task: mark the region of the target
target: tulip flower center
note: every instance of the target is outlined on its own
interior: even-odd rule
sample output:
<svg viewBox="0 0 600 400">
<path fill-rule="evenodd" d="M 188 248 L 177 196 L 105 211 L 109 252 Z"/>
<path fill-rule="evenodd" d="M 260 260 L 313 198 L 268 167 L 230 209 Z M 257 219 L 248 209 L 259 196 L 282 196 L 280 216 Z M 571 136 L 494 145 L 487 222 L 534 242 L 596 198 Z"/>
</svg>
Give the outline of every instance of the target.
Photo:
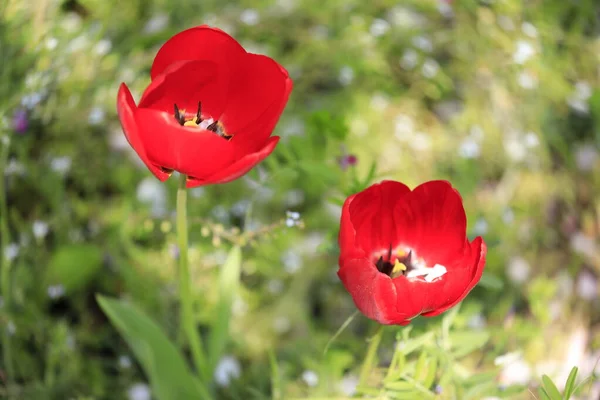
<svg viewBox="0 0 600 400">
<path fill-rule="evenodd" d="M 195 114 L 186 113 L 186 109 L 179 109 L 176 103 L 174 106 L 174 116 L 178 123 L 183 126 L 190 126 L 213 132 L 227 140 L 230 140 L 233 136 L 227 134 L 223 125 L 219 121 L 212 118 L 205 118 L 203 119 L 201 111 L 201 102 L 198 102 L 198 107 Z"/>
<path fill-rule="evenodd" d="M 402 275 L 409 279 L 419 278 L 428 282 L 432 282 L 446 274 L 447 270 L 442 264 L 436 264 L 432 267 L 428 267 L 424 260 L 418 257 L 412 249 L 401 249 L 394 253 L 391 243 L 385 259 L 384 255 L 380 255 L 375 264 L 379 271 L 391 277 L 392 279 Z"/>
</svg>

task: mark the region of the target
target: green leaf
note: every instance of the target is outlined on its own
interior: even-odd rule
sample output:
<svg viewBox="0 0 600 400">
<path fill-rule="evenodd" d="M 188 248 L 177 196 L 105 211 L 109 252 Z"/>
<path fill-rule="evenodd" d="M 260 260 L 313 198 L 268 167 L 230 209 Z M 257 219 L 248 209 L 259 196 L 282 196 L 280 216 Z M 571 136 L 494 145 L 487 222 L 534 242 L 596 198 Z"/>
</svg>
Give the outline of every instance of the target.
<svg viewBox="0 0 600 400">
<path fill-rule="evenodd" d="M 575 382 L 578 371 L 578 367 L 573 367 L 569 375 L 566 383 L 564 392 L 563 397 L 564 400 L 569 400 L 574 391 L 575 387 Z"/>
<path fill-rule="evenodd" d="M 208 398 L 206 391 L 192 375 L 183 357 L 174 345 L 154 322 L 133 305 L 126 302 L 97 295 L 97 301 L 104 312 L 131 348 L 149 380 L 155 398 L 161 400 L 173 400 L 199 398 Z"/>
<path fill-rule="evenodd" d="M 459 358 L 469 354 L 474 351 L 484 346 L 489 339 L 490 335 L 488 332 L 483 331 L 479 332 L 475 331 L 462 331 L 458 332 L 454 332 L 450 335 L 453 351 L 453 355 L 455 358 Z"/>
<path fill-rule="evenodd" d="M 89 244 L 77 244 L 59 248 L 55 253 L 49 262 L 45 277 L 47 285 L 52 285 L 61 284 L 68 293 L 88 285 L 94 278 L 100 270 L 102 266 L 103 258 L 102 251 L 96 246 Z"/>
<path fill-rule="evenodd" d="M 219 282 L 219 300 L 213 317 L 211 329 L 209 337 L 209 345 L 208 349 L 209 353 L 209 371 L 211 374 L 220 358 L 229 340 L 229 326 L 233 302 L 238 291 L 240 278 L 241 264 L 242 259 L 240 246 L 236 246 L 231 249 L 224 265 L 221 268 Z"/>
<path fill-rule="evenodd" d="M 552 381 L 547 375 L 543 375 L 542 378 L 543 388 L 546 393 L 550 399 L 551 400 L 562 400 L 562 397 L 559 391 L 555 385 Z"/>
</svg>

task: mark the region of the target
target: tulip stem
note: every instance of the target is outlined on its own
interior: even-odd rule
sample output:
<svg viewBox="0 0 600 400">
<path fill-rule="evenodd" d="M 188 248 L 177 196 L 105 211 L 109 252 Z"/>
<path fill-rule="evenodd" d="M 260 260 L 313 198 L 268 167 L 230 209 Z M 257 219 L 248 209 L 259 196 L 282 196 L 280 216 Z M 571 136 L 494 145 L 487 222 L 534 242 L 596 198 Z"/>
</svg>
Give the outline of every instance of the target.
<svg viewBox="0 0 600 400">
<path fill-rule="evenodd" d="M 188 262 L 188 239 L 187 216 L 187 193 L 186 189 L 187 175 L 180 174 L 179 183 L 177 193 L 177 233 L 179 252 L 179 290 L 181 314 L 180 321 L 181 329 L 185 336 L 190 347 L 194 364 L 197 372 L 201 380 L 204 384 L 209 385 L 210 381 L 208 374 L 207 364 L 202 342 L 196 326 L 191 288 L 190 272 Z"/>
<path fill-rule="evenodd" d="M 379 325 L 376 330 L 375 334 L 369 339 L 369 343 L 366 355 L 362 365 L 360 374 L 358 387 L 363 388 L 366 386 L 368 379 L 376 363 L 377 359 L 377 351 L 382 338 L 383 329 L 384 325 Z"/>
<path fill-rule="evenodd" d="M 8 223 L 8 216 L 7 197 L 5 183 L 5 167 L 7 162 L 9 149 L 9 141 L 3 139 L 0 163 L 2 170 L 0 174 L 0 262 L 1 274 L 0 278 L 1 284 L 1 293 L 3 297 L 5 316 L 9 320 L 12 309 L 11 266 L 12 260 L 9 259 L 5 253 L 10 240 L 10 233 Z M 2 337 L 3 357 L 4 367 L 6 375 L 6 386 L 11 394 L 11 387 L 14 377 L 14 369 L 11 340 L 9 331 L 7 321 L 3 321 L 2 328 Z"/>
</svg>

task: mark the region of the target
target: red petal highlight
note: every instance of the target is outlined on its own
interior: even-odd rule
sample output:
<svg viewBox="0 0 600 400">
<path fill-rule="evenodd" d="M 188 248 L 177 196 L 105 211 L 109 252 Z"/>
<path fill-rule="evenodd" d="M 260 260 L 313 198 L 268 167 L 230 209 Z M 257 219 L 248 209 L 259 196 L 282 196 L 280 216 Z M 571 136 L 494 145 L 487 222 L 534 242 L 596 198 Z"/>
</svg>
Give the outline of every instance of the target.
<svg viewBox="0 0 600 400">
<path fill-rule="evenodd" d="M 204 115 L 209 115 L 216 119 L 222 112 L 227 101 L 226 92 L 228 83 L 227 76 L 223 75 L 214 62 L 204 60 L 182 61 L 174 63 L 161 74 L 154 79 L 145 91 L 140 101 L 139 108 L 150 108 L 173 114 L 175 103 L 180 110 L 185 109 L 188 113 L 195 114 L 198 106 L 198 101 L 202 102 L 202 111 Z"/>
<path fill-rule="evenodd" d="M 151 68 L 151 78 L 153 80 L 161 74 L 173 63 L 179 61 L 202 60 L 209 60 L 215 62 L 218 66 L 219 72 L 227 76 L 232 76 L 231 72 L 235 71 L 238 67 L 243 56 L 247 53 L 237 41 L 225 32 L 221 30 L 203 25 L 185 30 L 171 37 L 158 51 Z"/>
<path fill-rule="evenodd" d="M 248 54 L 244 58 L 244 69 L 236 76 L 232 76 L 230 91 L 228 95 L 229 101 L 220 119 L 230 132 L 238 132 L 257 120 L 257 117 L 263 115 L 271 105 L 275 104 L 273 116 L 278 116 L 283 109 L 282 102 L 284 107 L 291 88 L 288 74 L 280 65 L 270 58 L 262 55 Z M 264 116 L 261 118 L 271 120 L 272 116 Z"/>
<path fill-rule="evenodd" d="M 477 237 L 470 245 L 464 262 L 467 263 L 468 269 L 468 275 L 461 281 L 453 283 L 460 286 L 462 290 L 458 290 L 458 296 L 450 295 L 446 296 L 450 299 L 438 308 L 430 312 L 422 314 L 423 316 L 430 317 L 438 315 L 453 307 L 465 298 L 468 294 L 478 283 L 483 273 L 486 261 L 487 247 L 485 243 L 481 237 Z"/>
<path fill-rule="evenodd" d="M 402 183 L 393 181 L 384 181 L 370 187 L 355 196 L 348 210 L 352 224 L 356 232 L 356 244 L 367 253 L 386 250 L 391 246 L 396 248 L 400 235 L 400 231 L 407 228 L 401 225 L 393 211 L 397 202 L 410 193 L 410 189 Z"/>
<path fill-rule="evenodd" d="M 466 237 L 466 217 L 460 194 L 446 181 L 431 181 L 422 184 L 415 188 L 409 196 L 405 196 L 398 204 L 394 212 L 397 221 L 402 225 L 401 229 L 410 231 L 410 235 L 402 237 L 403 244 L 415 250 L 420 257 L 425 259 L 429 265 L 433 265 L 437 263 L 445 265 L 462 256 L 464 248 L 467 242 Z"/>
<path fill-rule="evenodd" d="M 161 170 L 158 166 L 149 161 L 140 133 L 139 128 L 136 122 L 135 115 L 137 108 L 131 93 L 126 85 L 123 82 L 120 86 L 117 99 L 117 110 L 123 131 L 129 143 L 134 150 L 147 167 L 159 180 L 164 181 L 169 178 L 170 175 Z"/>
</svg>

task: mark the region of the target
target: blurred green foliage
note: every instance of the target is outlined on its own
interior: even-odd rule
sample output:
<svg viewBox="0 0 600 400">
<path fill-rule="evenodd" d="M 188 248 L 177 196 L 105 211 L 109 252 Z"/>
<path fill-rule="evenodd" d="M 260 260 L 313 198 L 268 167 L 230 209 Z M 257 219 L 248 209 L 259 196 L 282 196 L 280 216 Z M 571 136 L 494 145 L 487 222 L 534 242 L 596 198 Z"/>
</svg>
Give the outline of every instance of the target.
<svg viewBox="0 0 600 400">
<path fill-rule="evenodd" d="M 0 398 L 37 399 L 146 399 L 146 378 L 130 349 L 100 310 L 95 294 L 124 298 L 153 318 L 171 339 L 177 339 L 176 256 L 174 225 L 175 181 L 160 184 L 139 162 L 126 143 L 116 115 L 115 100 L 119 84 L 125 81 L 138 99 L 148 82 L 152 57 L 165 39 L 186 28 L 205 23 L 228 31 L 250 51 L 270 55 L 288 69 L 296 85 L 275 134 L 283 137 L 274 154 L 237 182 L 191 190 L 189 202 L 192 277 L 199 316 L 206 330 L 219 298 L 219 272 L 231 245 L 243 245 L 242 279 L 233 301 L 233 342 L 217 367 L 220 399 L 348 398 L 355 392 L 398 398 L 420 397 L 458 399 L 491 397 L 529 399 L 534 391 L 554 400 L 557 391 L 587 398 L 600 390 L 593 374 L 600 356 L 599 276 L 600 272 L 600 91 L 598 72 L 600 48 L 600 9 L 595 1 L 440 0 L 374 1 L 345 0 L 207 1 L 5 0 L 0 3 L 0 119 L 3 183 L 1 193 L 2 294 L 0 325 L 3 331 Z M 337 278 L 337 232 L 341 200 L 385 177 L 413 186 L 430 179 L 449 179 L 463 195 L 471 236 L 483 235 L 489 247 L 486 271 L 480 283 L 453 314 L 430 319 L 418 318 L 408 328 L 386 327 L 368 387 L 356 387 L 372 323 L 358 316 L 322 354 L 328 340 L 356 309 Z M 576 383 L 584 382 L 576 391 L 567 381 L 574 365 L 579 366 Z M 7 386 L 8 359 L 12 359 L 15 380 Z M 299 224 L 286 218 L 286 210 L 301 213 Z"/>
</svg>

